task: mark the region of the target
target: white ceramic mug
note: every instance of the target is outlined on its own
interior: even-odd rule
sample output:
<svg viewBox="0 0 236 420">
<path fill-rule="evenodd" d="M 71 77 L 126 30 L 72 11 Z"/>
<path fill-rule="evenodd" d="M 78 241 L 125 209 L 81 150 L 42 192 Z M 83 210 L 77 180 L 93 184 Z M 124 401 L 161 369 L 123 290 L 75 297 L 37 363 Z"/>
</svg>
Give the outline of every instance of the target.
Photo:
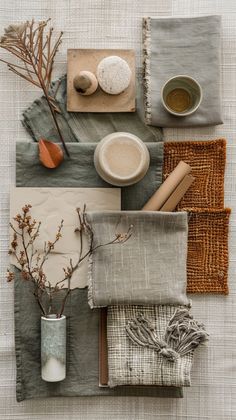
<svg viewBox="0 0 236 420">
<path fill-rule="evenodd" d="M 167 111 L 173 115 L 180 117 L 187 116 L 193 114 L 199 107 L 201 103 L 202 99 L 202 89 L 200 85 L 196 80 L 189 76 L 185 75 L 178 75 L 169 79 L 164 85 L 161 93 L 162 103 L 164 107 Z"/>
</svg>

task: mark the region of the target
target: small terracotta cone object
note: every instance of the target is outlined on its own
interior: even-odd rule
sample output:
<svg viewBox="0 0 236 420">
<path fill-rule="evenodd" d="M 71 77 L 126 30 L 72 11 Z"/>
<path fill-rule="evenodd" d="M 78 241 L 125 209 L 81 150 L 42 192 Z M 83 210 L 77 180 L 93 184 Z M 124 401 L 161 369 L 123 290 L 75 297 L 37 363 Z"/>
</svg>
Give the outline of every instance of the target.
<svg viewBox="0 0 236 420">
<path fill-rule="evenodd" d="M 39 159 L 43 166 L 47 167 L 48 168 L 53 169 L 59 166 L 62 162 L 64 158 L 64 156 L 62 150 L 58 144 L 48 141 L 44 139 L 40 139 L 38 143 L 39 145 Z"/>
<path fill-rule="evenodd" d="M 80 95 L 87 96 L 92 94 L 96 91 L 98 86 L 98 82 L 96 77 L 92 72 L 88 71 L 80 71 L 80 73 L 74 78 L 73 83 L 75 89 Z"/>
</svg>

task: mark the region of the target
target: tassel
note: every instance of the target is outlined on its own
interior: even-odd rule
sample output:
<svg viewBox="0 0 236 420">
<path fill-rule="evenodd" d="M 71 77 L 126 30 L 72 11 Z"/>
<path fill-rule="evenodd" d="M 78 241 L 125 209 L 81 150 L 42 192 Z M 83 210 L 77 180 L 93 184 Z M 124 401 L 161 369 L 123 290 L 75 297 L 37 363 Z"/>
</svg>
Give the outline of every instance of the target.
<svg viewBox="0 0 236 420">
<path fill-rule="evenodd" d="M 169 322 L 163 340 L 158 336 L 152 323 L 140 313 L 136 317 L 129 320 L 126 325 L 126 332 L 130 340 L 136 345 L 153 349 L 164 357 L 169 361 L 174 362 L 180 357 L 182 357 L 191 352 L 199 345 L 205 342 L 209 335 L 206 333 L 203 325 L 194 320 L 187 309 L 182 308 L 176 310 Z"/>
<path fill-rule="evenodd" d="M 156 351 L 161 354 L 170 361 L 175 361 L 179 357 L 178 353 L 169 347 L 169 349 L 167 345 L 164 341 L 159 338 L 155 331 L 153 324 L 141 314 L 127 322 L 126 328 L 126 332 L 131 341 L 135 344 L 143 347 L 147 347 L 152 349 Z"/>
<path fill-rule="evenodd" d="M 205 330 L 204 325 L 194 320 L 187 309 L 183 308 L 176 310 L 174 314 L 170 320 L 165 333 L 164 341 L 180 355 L 180 356 L 184 356 L 192 351 L 200 345 L 207 341 L 208 335 Z"/>
</svg>

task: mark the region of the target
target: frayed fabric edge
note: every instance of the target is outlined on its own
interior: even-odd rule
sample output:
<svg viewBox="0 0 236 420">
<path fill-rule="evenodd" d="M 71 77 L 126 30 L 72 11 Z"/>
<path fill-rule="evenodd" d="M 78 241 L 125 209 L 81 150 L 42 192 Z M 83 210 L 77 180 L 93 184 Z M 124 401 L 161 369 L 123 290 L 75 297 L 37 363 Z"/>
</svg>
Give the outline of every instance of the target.
<svg viewBox="0 0 236 420">
<path fill-rule="evenodd" d="M 151 124 L 151 78 L 150 69 L 151 47 L 151 19 L 152 18 L 148 17 L 147 18 L 143 18 L 143 26 L 142 30 L 143 36 L 143 72 L 144 94 L 144 100 L 145 118 L 146 124 L 152 125 Z"/>
<path fill-rule="evenodd" d="M 98 308 L 103 308 L 104 306 L 95 305 L 97 304 L 94 301 L 93 288 L 94 287 L 93 280 L 93 254 L 90 254 L 89 258 L 88 259 L 88 304 L 91 309 Z"/>
<path fill-rule="evenodd" d="M 88 304 L 92 310 L 94 308 L 93 293 L 93 258 L 92 253 L 89 257 L 88 262 Z"/>
</svg>

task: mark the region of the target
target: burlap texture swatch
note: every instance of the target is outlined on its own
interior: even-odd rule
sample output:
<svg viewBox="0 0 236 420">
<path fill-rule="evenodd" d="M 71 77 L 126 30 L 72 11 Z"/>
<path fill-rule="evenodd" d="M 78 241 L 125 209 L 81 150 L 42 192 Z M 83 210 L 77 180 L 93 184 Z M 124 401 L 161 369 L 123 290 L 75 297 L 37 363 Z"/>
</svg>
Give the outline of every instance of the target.
<svg viewBox="0 0 236 420">
<path fill-rule="evenodd" d="M 164 143 L 163 181 L 165 180 L 181 160 L 190 165 L 192 169 L 191 173 L 195 178 L 195 180 L 180 202 L 177 207 L 178 210 L 185 208 L 191 208 L 195 209 L 199 208 L 208 209 L 222 209 L 224 206 L 224 177 L 226 158 L 226 139 L 216 139 L 218 140 L 169 142 Z"/>
<path fill-rule="evenodd" d="M 188 249 L 187 266 L 187 293 L 215 293 L 228 294 L 228 284 L 227 280 L 228 274 L 228 237 L 230 209 L 226 208 L 221 210 L 191 210 L 189 217 Z"/>
</svg>

